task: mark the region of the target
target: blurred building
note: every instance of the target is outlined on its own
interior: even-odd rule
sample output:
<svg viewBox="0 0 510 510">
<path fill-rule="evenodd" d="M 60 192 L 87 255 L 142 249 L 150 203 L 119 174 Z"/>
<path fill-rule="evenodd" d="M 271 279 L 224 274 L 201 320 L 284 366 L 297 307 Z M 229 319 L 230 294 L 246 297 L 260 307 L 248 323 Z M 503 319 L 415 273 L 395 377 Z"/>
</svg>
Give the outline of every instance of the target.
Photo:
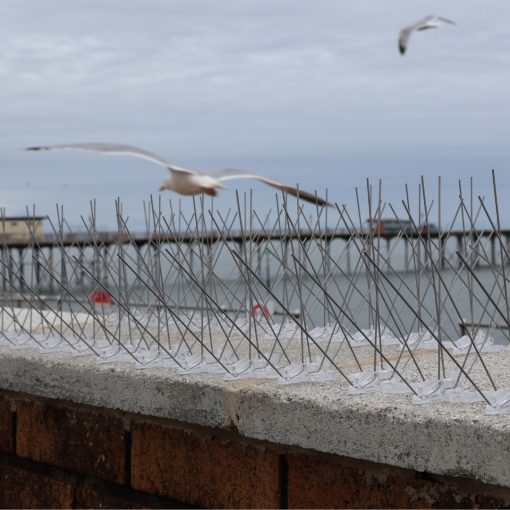
<svg viewBox="0 0 510 510">
<path fill-rule="evenodd" d="M 5 216 L 0 218 L 0 239 L 2 238 L 8 241 L 29 241 L 33 233 L 36 238 L 43 236 L 43 222 L 45 218 L 44 216 Z"/>
</svg>

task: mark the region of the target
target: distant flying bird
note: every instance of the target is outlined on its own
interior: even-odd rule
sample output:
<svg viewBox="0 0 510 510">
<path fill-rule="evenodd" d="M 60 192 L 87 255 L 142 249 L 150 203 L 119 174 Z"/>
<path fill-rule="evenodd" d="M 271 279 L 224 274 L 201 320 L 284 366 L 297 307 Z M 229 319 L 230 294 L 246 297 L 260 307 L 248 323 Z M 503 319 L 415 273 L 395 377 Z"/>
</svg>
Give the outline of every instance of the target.
<svg viewBox="0 0 510 510">
<path fill-rule="evenodd" d="M 415 31 L 420 31 L 435 28 L 437 28 L 446 23 L 448 24 L 455 25 L 453 21 L 441 17 L 435 16 L 428 16 L 411 26 L 408 27 L 401 30 L 399 38 L 399 45 L 400 53 L 403 55 L 406 51 L 410 35 Z"/>
<path fill-rule="evenodd" d="M 229 169 L 209 175 L 179 167 L 154 154 L 134 146 L 117 144 L 90 143 L 82 144 L 67 144 L 29 147 L 24 150 L 39 151 L 55 149 L 70 149 L 97 152 L 112 155 L 127 155 L 146 159 L 166 168 L 170 171 L 170 175 L 163 183 L 159 189 L 161 191 L 168 189 L 183 195 L 206 194 L 212 196 L 217 196 L 217 189 L 224 189 L 223 181 L 235 179 L 254 179 L 306 201 L 322 206 L 331 206 L 332 204 L 314 194 L 267 178 L 253 173 L 235 169 Z"/>
</svg>

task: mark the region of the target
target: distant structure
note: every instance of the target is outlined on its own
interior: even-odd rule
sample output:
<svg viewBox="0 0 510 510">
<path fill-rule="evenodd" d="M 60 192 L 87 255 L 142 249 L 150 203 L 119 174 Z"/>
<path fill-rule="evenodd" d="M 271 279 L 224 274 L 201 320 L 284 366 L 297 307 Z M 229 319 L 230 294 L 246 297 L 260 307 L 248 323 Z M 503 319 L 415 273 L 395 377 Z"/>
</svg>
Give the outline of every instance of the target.
<svg viewBox="0 0 510 510">
<path fill-rule="evenodd" d="M 5 216 L 0 218 L 0 239 L 7 241 L 11 241 L 28 242 L 31 238 L 33 234 L 37 239 L 43 236 L 43 222 L 46 217 L 44 216 Z"/>
<path fill-rule="evenodd" d="M 366 219 L 364 231 L 367 233 L 373 233 L 374 235 L 389 236 L 396 236 L 401 233 L 410 234 L 417 234 L 419 231 L 422 235 L 429 233 L 438 236 L 438 227 L 432 223 L 423 223 L 416 227 L 410 220 L 394 218 L 382 218 L 380 219 Z"/>
</svg>

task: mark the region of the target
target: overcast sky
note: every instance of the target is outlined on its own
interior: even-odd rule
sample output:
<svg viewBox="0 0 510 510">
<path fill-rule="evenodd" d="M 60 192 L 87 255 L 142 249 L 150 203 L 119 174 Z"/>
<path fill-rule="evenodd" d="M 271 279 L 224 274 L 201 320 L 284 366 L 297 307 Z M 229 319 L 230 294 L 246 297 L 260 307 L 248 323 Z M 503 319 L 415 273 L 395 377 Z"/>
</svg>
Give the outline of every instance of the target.
<svg viewBox="0 0 510 510">
<path fill-rule="evenodd" d="M 18 149 L 29 145 L 101 141 L 136 144 L 183 166 L 205 171 L 231 167 L 244 168 L 324 194 L 326 187 L 333 201 L 352 203 L 355 186 L 364 187 L 364 178 L 382 179 L 384 196 L 393 201 L 402 197 L 404 182 L 415 185 L 422 173 L 434 189 L 438 174 L 443 176 L 445 195 L 455 198 L 456 181 L 474 176 L 477 193 L 489 193 L 491 169 L 495 167 L 503 198 L 510 192 L 510 34 L 508 27 L 510 4 L 509 0 L 386 0 L 331 0 L 309 1 L 283 0 L 118 0 L 1 0 L 0 5 L 0 204 L 11 214 L 23 212 L 25 205 L 35 203 L 40 214 L 52 213 L 57 202 L 63 204 L 72 223 L 79 223 L 79 214 L 87 214 L 89 199 L 97 197 L 103 225 L 113 223 L 113 200 L 120 195 L 133 219 L 141 218 L 141 202 L 157 190 L 166 175 L 164 169 L 144 161 L 71 152 L 27 153 Z M 453 19 L 458 25 L 414 34 L 403 58 L 396 47 L 399 30 L 431 13 Z M 254 183 L 255 196 L 262 209 L 275 192 Z M 248 181 L 230 181 L 228 187 L 249 190 Z M 234 190 L 221 193 L 222 203 L 232 205 Z"/>
</svg>

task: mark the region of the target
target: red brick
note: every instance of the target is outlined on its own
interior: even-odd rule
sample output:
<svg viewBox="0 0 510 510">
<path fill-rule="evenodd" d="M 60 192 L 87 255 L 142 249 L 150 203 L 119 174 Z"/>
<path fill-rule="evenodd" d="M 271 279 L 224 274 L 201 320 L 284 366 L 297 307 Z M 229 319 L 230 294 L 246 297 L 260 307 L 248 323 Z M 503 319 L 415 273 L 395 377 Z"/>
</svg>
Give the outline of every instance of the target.
<svg viewBox="0 0 510 510">
<path fill-rule="evenodd" d="M 0 508 L 71 508 L 73 505 L 73 486 L 72 482 L 35 472 L 11 465 L 0 464 Z"/>
<path fill-rule="evenodd" d="M 75 498 L 75 507 L 80 508 L 184 508 L 185 505 L 153 495 L 132 490 L 124 486 L 117 486 L 113 484 L 105 482 L 100 483 L 96 480 L 87 480 L 76 489 Z"/>
<path fill-rule="evenodd" d="M 12 453 L 14 449 L 14 429 L 13 412 L 11 411 L 10 402 L 5 399 L 0 397 L 0 451 L 10 453 Z"/>
<path fill-rule="evenodd" d="M 21 457 L 26 457 L 37 461 L 119 483 L 123 483 L 125 479 L 126 451 L 124 426 L 121 418 L 91 409 L 70 407 L 50 401 L 20 400 L 17 404 L 16 452 Z"/>
<path fill-rule="evenodd" d="M 139 490 L 157 494 L 200 506 L 230 508 L 276 508 L 279 503 L 279 478 L 278 474 L 279 456 L 275 451 L 246 443 L 240 440 L 227 440 L 208 434 L 202 434 L 150 424 L 134 424 L 132 431 L 132 486 Z"/>
<path fill-rule="evenodd" d="M 92 486 L 90 484 L 86 484 L 77 488 L 76 495 L 76 499 L 75 504 L 76 508 L 96 508 L 100 509 L 109 508 L 124 508 L 128 509 L 133 508 L 137 508 L 138 506 L 131 498 L 127 497 L 127 498 L 114 492 Z"/>
<path fill-rule="evenodd" d="M 300 454 L 288 456 L 288 508 L 452 508 L 485 507 L 497 508 L 506 507 L 510 502 L 510 490 L 504 488 L 485 485 L 472 480 L 460 479 L 422 474 L 409 470 L 350 459 L 317 457 L 313 455 Z"/>
</svg>

